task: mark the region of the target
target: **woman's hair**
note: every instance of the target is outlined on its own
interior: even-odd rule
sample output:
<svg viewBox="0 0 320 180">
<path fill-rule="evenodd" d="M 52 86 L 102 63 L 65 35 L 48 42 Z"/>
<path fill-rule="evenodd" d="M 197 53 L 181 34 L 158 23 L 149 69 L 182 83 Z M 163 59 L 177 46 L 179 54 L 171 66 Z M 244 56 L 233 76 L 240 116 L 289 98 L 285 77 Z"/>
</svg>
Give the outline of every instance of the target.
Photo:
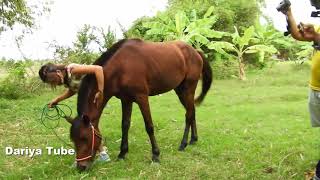
<svg viewBox="0 0 320 180">
<path fill-rule="evenodd" d="M 39 73 L 39 75 L 42 81 L 45 82 L 47 81 L 47 77 L 48 73 L 55 72 L 58 70 L 62 70 L 61 71 L 65 69 L 65 66 L 63 65 L 57 65 L 50 63 L 44 65 L 40 68 Z"/>
</svg>

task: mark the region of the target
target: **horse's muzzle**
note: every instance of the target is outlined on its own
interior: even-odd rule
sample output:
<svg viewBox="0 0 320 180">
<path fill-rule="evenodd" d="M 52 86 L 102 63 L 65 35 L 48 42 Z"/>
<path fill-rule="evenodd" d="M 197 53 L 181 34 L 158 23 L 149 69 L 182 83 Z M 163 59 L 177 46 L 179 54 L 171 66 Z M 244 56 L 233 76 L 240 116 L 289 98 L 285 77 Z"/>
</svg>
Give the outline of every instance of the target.
<svg viewBox="0 0 320 180">
<path fill-rule="evenodd" d="M 89 162 L 78 162 L 77 165 L 77 169 L 81 172 L 82 172 L 89 169 L 91 165 L 91 163 Z"/>
<path fill-rule="evenodd" d="M 86 171 L 84 170 L 88 169 L 88 166 L 84 166 L 79 164 L 77 164 L 77 169 L 81 172 Z"/>
</svg>

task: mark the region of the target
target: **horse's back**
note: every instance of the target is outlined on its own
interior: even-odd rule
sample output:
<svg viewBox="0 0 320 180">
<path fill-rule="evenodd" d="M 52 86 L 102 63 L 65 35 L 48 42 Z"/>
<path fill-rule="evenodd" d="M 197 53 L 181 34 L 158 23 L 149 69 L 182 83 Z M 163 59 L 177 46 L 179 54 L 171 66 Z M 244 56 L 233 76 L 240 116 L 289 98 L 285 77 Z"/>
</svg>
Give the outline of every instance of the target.
<svg viewBox="0 0 320 180">
<path fill-rule="evenodd" d="M 182 71 L 187 74 L 191 69 L 195 69 L 200 70 L 196 73 L 200 74 L 202 67 L 202 62 L 203 62 L 201 57 L 198 53 L 193 47 L 182 41 L 160 42 L 145 42 L 140 40 L 135 43 L 128 43 L 128 49 L 131 49 L 131 53 L 140 57 L 136 59 L 137 63 L 141 63 L 141 65 L 145 65 L 148 69 L 154 66 L 158 67 L 160 72 L 164 72 L 168 71 L 172 72 L 172 70 L 178 71 Z"/>
<path fill-rule="evenodd" d="M 183 42 L 176 41 L 174 42 L 162 43 L 146 42 L 139 40 L 129 40 L 115 55 L 113 62 L 117 69 L 116 72 L 121 72 L 120 77 L 120 86 L 125 86 L 121 88 L 130 91 L 134 90 L 137 93 L 147 93 L 150 95 L 154 95 L 163 93 L 175 88 L 186 78 L 190 78 L 199 79 L 201 71 L 202 65 L 201 57 L 198 54 L 192 47 Z"/>
</svg>

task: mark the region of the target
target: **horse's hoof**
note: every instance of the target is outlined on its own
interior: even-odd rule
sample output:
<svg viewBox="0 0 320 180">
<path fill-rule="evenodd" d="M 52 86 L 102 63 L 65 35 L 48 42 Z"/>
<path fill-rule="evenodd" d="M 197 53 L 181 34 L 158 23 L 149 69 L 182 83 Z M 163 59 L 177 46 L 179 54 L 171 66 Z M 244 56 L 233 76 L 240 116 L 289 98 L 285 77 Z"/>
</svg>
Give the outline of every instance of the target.
<svg viewBox="0 0 320 180">
<path fill-rule="evenodd" d="M 117 161 L 118 162 L 125 162 L 125 158 L 119 158 L 118 156 Z"/>
<path fill-rule="evenodd" d="M 160 163 L 159 157 L 154 155 L 152 157 L 152 162 L 156 163 Z"/>
<path fill-rule="evenodd" d="M 125 155 L 120 155 L 119 153 L 118 158 L 118 160 L 125 160 Z"/>
<path fill-rule="evenodd" d="M 184 151 L 185 147 L 186 149 L 187 144 L 184 144 L 184 143 L 180 145 L 179 150 L 180 151 Z"/>
<path fill-rule="evenodd" d="M 198 139 L 191 139 L 189 143 L 191 145 L 192 145 L 196 144 L 197 140 Z"/>
</svg>

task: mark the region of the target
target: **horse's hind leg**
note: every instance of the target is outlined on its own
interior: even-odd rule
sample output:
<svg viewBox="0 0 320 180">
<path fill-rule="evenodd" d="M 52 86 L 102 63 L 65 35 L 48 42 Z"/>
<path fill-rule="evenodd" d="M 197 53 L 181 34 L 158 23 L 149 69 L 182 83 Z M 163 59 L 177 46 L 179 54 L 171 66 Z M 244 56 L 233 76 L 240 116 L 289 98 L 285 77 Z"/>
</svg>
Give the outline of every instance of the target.
<svg viewBox="0 0 320 180">
<path fill-rule="evenodd" d="M 192 145 L 195 144 L 196 141 L 198 141 L 197 129 L 196 124 L 196 119 L 193 119 L 191 126 L 191 138 L 189 143 Z"/>
<path fill-rule="evenodd" d="M 185 128 L 184 133 L 179 149 L 180 151 L 184 150 L 187 145 L 188 136 L 190 127 L 192 128 L 190 144 L 191 143 L 193 144 L 196 140 L 197 142 L 197 134 L 195 116 L 195 107 L 194 98 L 195 90 L 197 85 L 197 81 L 188 80 L 190 81 L 188 81 L 186 80 L 178 86 L 175 90 L 175 91 L 178 96 L 180 101 L 185 108 L 186 109 L 185 120 Z"/>
<path fill-rule="evenodd" d="M 149 136 L 150 141 L 152 146 L 152 161 L 155 162 L 159 162 L 159 157 L 160 153 L 159 148 L 156 141 L 154 134 L 154 129 L 151 115 L 150 110 L 148 99 L 148 96 L 146 95 L 139 95 L 141 96 L 136 96 L 136 101 L 139 106 L 140 109 L 144 119 L 145 125 L 146 130 Z"/>
<path fill-rule="evenodd" d="M 131 120 L 132 106 L 132 101 L 125 99 L 121 99 L 122 107 L 122 138 L 120 152 L 118 156 L 118 159 L 124 159 L 126 154 L 128 151 L 128 131 L 130 127 Z"/>
</svg>

